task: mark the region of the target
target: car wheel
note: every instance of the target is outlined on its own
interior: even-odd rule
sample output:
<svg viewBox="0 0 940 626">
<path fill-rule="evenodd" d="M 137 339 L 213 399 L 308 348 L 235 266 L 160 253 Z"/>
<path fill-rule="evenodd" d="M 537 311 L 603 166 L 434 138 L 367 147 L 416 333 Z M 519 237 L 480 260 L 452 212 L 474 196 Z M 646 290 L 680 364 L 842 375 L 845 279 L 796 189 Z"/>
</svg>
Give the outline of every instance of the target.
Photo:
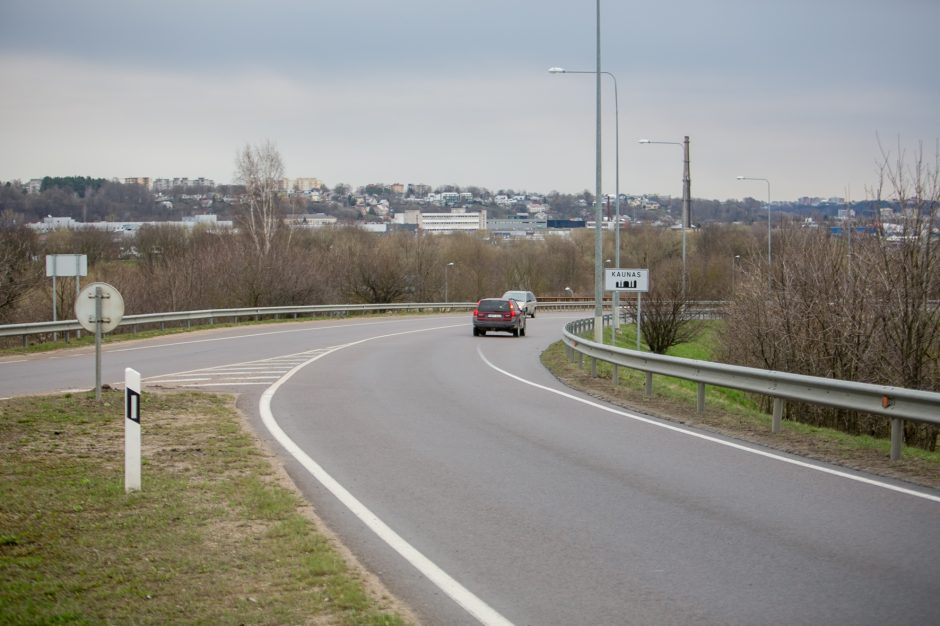
<svg viewBox="0 0 940 626">
<path fill-rule="evenodd" d="M 514 337 L 518 337 L 520 332 L 518 328 L 513 328 L 512 331 L 512 336 Z"/>
<path fill-rule="evenodd" d="M 475 336 L 475 337 L 479 335 L 479 331 L 478 328 L 474 327 L 473 330 L 473 336 Z"/>
<path fill-rule="evenodd" d="M 533 311 L 530 316 L 532 318 L 534 318 L 536 315 L 535 311 Z"/>
</svg>

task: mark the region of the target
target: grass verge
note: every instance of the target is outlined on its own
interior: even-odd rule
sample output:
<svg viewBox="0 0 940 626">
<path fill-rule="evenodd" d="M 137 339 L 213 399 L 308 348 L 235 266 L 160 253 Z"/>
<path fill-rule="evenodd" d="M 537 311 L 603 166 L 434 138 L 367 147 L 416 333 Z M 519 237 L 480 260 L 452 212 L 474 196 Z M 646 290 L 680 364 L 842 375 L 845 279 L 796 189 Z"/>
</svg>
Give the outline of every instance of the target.
<svg viewBox="0 0 940 626">
<path fill-rule="evenodd" d="M 759 404 L 749 395 L 739 391 L 706 386 L 705 414 L 697 413 L 697 383 L 663 376 L 654 376 L 654 393 L 650 398 L 645 391 L 645 373 L 620 367 L 618 385 L 612 379 L 612 366 L 598 362 L 597 377 L 592 376 L 589 358 L 585 358 L 583 365 L 568 360 L 563 343 L 558 341 L 541 354 L 542 363 L 560 380 L 569 386 L 621 407 L 759 444 L 774 449 L 843 466 L 847 468 L 899 479 L 934 488 L 940 488 L 940 452 L 931 452 L 906 446 L 899 461 L 890 461 L 890 441 L 864 436 L 853 436 L 834 430 L 810 426 L 787 420 L 783 421 L 781 433 L 771 434 L 771 416 L 761 410 Z M 678 346 L 668 354 L 690 358 L 705 358 L 700 345 Z M 624 335 L 618 343 L 626 347 L 636 347 L 632 327 L 623 327 Z M 707 345 L 710 336 L 707 332 L 700 340 Z M 611 341 L 608 333 L 605 342 Z"/>
<path fill-rule="evenodd" d="M 203 393 L 149 393 L 144 399 L 142 491 L 126 495 L 123 485 L 123 392 L 110 390 L 96 403 L 94 393 L 10 399 L 0 402 L 0 623 L 47 624 L 129 623 L 401 625 L 414 618 L 353 563 L 318 524 L 307 505 L 244 424 L 230 397 Z"/>
</svg>

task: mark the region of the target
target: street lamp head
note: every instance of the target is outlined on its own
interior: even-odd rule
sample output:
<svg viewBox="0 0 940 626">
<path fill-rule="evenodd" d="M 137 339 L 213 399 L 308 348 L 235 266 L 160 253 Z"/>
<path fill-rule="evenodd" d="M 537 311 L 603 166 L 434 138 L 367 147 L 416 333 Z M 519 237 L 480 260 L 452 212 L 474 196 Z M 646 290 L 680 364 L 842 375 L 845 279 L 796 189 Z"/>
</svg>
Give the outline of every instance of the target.
<svg viewBox="0 0 940 626">
<path fill-rule="evenodd" d="M 563 68 L 559 67 L 555 66 L 557 67 L 552 67 L 548 69 L 549 74 L 550 73 L 555 74 L 565 73 L 567 71 Z"/>
<path fill-rule="evenodd" d="M 747 178 L 743 176 L 741 176 L 740 175 L 735 178 L 738 180 L 744 180 Z"/>
<path fill-rule="evenodd" d="M 450 262 L 446 265 L 449 266 L 454 266 L 455 264 L 454 262 Z"/>
<path fill-rule="evenodd" d="M 650 144 L 651 142 L 651 140 L 647 139 L 641 139 L 637 142 L 640 144 Z"/>
</svg>

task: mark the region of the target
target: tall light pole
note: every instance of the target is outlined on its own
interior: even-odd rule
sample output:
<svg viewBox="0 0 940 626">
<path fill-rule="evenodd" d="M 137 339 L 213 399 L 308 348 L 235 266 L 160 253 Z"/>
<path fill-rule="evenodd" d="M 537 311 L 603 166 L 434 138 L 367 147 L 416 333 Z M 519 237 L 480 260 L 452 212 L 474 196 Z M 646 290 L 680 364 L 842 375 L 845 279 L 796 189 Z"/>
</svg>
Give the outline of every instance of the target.
<svg viewBox="0 0 940 626">
<path fill-rule="evenodd" d="M 616 195 L 615 204 L 615 234 L 614 238 L 615 252 L 615 267 L 620 268 L 620 217 L 619 164 L 619 98 L 616 77 L 610 72 L 604 70 L 598 73 L 606 75 L 613 80 L 615 105 L 615 191 Z M 612 295 L 613 317 L 613 326 L 615 335 L 619 326 L 619 291 L 614 291 Z M 569 70 L 559 67 L 551 67 L 548 71 L 553 74 L 596 74 L 599 72 L 583 70 Z"/>
<path fill-rule="evenodd" d="M 735 255 L 732 257 L 731 280 L 731 288 L 732 301 L 735 296 L 735 286 L 736 270 L 737 262 L 740 258 L 740 255 Z"/>
<path fill-rule="evenodd" d="M 657 141 L 646 139 L 639 140 L 639 144 L 656 144 L 675 145 L 683 147 L 683 181 L 682 214 L 681 218 L 682 224 L 682 292 L 683 298 L 687 298 L 687 254 L 686 233 L 690 226 L 691 203 L 690 158 L 690 145 L 689 136 L 684 136 L 683 142 Z"/>
<path fill-rule="evenodd" d="M 602 188 L 602 159 L 601 126 L 602 111 L 601 104 L 601 36 L 600 0 L 596 0 L 596 64 L 595 69 L 596 81 L 596 104 L 595 199 L 595 297 L 594 338 L 597 343 L 603 343 L 603 277 L 602 258 L 603 253 L 601 224 L 603 215 L 601 198 Z"/>
<path fill-rule="evenodd" d="M 456 264 L 454 262 L 450 262 L 445 265 L 444 271 L 445 275 L 445 297 L 444 299 L 445 303 L 449 302 L 448 295 L 449 288 L 448 281 L 448 269 Z"/>
<path fill-rule="evenodd" d="M 771 221 L 771 208 L 770 181 L 765 178 L 754 177 L 736 176 L 737 180 L 762 181 L 766 183 L 767 187 L 767 207 L 768 241 L 768 285 L 770 285 L 771 276 L 772 248 Z"/>
</svg>

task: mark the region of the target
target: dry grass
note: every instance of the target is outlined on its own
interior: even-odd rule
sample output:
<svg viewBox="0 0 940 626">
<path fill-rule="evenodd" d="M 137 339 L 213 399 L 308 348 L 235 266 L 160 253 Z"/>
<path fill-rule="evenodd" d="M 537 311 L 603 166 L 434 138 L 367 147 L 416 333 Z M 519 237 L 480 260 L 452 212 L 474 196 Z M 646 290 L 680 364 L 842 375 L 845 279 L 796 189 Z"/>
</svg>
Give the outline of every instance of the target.
<svg viewBox="0 0 940 626">
<path fill-rule="evenodd" d="M 107 390 L 100 405 L 91 394 L 22 398 L 0 401 L 0 623 L 123 624 L 336 624 L 379 625 L 407 623 L 415 619 L 349 559 L 340 546 L 318 525 L 310 509 L 247 428 L 228 396 L 190 393 L 147 394 L 142 402 L 144 457 L 141 492 L 125 494 L 123 484 L 123 395 Z"/>
</svg>

